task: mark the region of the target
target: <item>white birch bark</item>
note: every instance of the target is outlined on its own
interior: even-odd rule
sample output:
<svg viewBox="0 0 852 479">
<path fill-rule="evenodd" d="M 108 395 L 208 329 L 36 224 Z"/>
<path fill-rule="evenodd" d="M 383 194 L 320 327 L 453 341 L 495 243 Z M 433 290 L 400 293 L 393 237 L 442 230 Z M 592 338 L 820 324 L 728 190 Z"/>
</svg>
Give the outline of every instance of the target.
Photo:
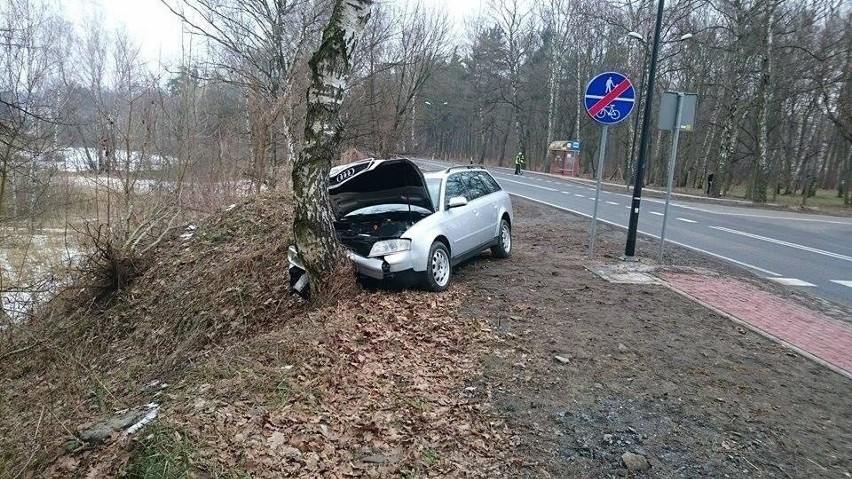
<svg viewBox="0 0 852 479">
<path fill-rule="evenodd" d="M 295 207 L 294 234 L 297 247 L 310 279 L 312 299 L 322 302 L 333 300 L 335 286 L 342 280 L 334 277 L 347 265 L 343 250 L 336 238 L 328 194 L 328 173 L 339 146 L 342 126 L 338 117 L 348 82 L 354 52 L 371 12 L 372 0 L 336 0 L 328 26 L 324 30 L 321 44 L 309 62 L 311 83 L 308 89 L 304 147 L 296 159 L 292 173 Z"/>
<path fill-rule="evenodd" d="M 758 155 L 753 173 L 753 201 L 763 203 L 767 201 L 767 192 L 770 170 L 770 165 L 768 143 L 768 111 L 771 94 L 770 86 L 772 71 L 772 64 L 771 60 L 773 44 L 773 27 L 776 9 L 775 1 L 767 1 L 766 6 L 766 14 L 767 20 L 765 25 L 764 48 L 761 61 L 762 65 L 759 87 L 757 111 L 758 133 L 757 137 Z"/>
</svg>

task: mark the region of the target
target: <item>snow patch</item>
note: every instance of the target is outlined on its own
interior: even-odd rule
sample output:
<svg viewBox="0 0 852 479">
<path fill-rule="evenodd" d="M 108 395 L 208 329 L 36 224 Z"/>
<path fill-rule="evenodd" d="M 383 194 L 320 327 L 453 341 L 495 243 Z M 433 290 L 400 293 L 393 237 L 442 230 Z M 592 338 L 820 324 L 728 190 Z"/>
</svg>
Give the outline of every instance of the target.
<svg viewBox="0 0 852 479">
<path fill-rule="evenodd" d="M 94 148 L 71 147 L 58 150 L 52 158 L 40 158 L 36 161 L 42 166 L 65 172 L 91 172 L 97 170 L 98 158 L 103 154 L 101 150 Z M 159 170 L 176 162 L 176 158 L 154 154 L 146 154 L 136 151 L 116 150 L 115 155 L 115 164 L 112 169 L 124 171 L 128 170 L 132 172 Z"/>
<path fill-rule="evenodd" d="M 148 412 L 137 422 L 129 427 L 123 434 L 122 439 L 125 439 L 129 436 L 137 432 L 155 419 L 158 415 L 160 409 L 160 405 L 156 403 L 150 403 L 146 406 L 148 407 Z"/>
</svg>

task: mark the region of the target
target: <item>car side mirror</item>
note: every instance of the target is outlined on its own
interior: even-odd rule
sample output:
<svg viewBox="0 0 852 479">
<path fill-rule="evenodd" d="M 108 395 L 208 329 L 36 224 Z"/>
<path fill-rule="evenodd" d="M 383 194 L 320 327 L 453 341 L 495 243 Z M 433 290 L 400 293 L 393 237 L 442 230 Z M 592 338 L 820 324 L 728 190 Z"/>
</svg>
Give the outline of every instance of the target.
<svg viewBox="0 0 852 479">
<path fill-rule="evenodd" d="M 468 203 L 467 199 L 463 196 L 458 196 L 454 197 L 452 197 L 449 201 L 448 206 L 450 209 L 459 207 L 467 205 Z"/>
</svg>

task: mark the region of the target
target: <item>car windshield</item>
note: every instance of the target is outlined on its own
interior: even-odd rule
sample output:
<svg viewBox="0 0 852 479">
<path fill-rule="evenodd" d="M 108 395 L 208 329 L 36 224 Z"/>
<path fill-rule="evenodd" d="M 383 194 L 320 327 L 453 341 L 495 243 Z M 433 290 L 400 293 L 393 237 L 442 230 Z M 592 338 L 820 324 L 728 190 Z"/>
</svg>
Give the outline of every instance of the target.
<svg viewBox="0 0 852 479">
<path fill-rule="evenodd" d="M 379 205 L 375 205 L 355 210 L 346 215 L 344 218 L 348 218 L 356 216 L 364 216 L 380 214 L 385 214 L 395 212 L 405 212 L 410 211 L 426 215 L 432 214 L 430 210 L 414 205 L 402 204 L 383 204 Z"/>
<path fill-rule="evenodd" d="M 441 178 L 427 178 L 426 180 L 427 186 L 431 199 L 433 207 L 436 211 L 438 208 L 439 194 L 440 190 Z"/>
</svg>

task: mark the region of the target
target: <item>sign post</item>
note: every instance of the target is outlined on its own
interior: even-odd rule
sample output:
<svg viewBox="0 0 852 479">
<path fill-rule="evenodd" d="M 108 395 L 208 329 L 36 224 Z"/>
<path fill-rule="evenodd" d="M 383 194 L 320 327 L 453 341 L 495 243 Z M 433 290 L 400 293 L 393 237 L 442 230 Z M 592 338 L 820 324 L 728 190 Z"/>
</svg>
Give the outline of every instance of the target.
<svg viewBox="0 0 852 479">
<path fill-rule="evenodd" d="M 596 229 L 602 179 L 605 155 L 605 149 L 607 140 L 608 126 L 607 124 L 603 124 L 601 130 L 601 134 L 599 150 L 599 157 L 596 172 L 596 186 L 595 199 L 592 222 L 591 223 L 589 237 L 589 259 L 593 259 L 595 247 Z"/>
<path fill-rule="evenodd" d="M 668 169 L 666 196 L 661 230 L 658 261 L 663 262 L 665 238 L 667 219 L 673 185 L 673 181 L 680 131 L 683 130 L 692 131 L 695 119 L 695 114 L 697 102 L 697 95 L 680 92 L 666 92 L 662 98 L 658 126 L 662 130 L 672 130 L 673 134 L 671 151 Z"/>
<path fill-rule="evenodd" d="M 590 117 L 602 125 L 598 164 L 596 171 L 596 187 L 594 211 L 589 234 L 589 258 L 593 259 L 595 246 L 598 211 L 605 156 L 605 151 L 609 125 L 617 124 L 629 116 L 634 106 L 635 98 L 635 91 L 630 80 L 620 73 L 614 72 L 604 72 L 594 77 L 587 86 L 585 94 L 585 107 Z"/>
</svg>

